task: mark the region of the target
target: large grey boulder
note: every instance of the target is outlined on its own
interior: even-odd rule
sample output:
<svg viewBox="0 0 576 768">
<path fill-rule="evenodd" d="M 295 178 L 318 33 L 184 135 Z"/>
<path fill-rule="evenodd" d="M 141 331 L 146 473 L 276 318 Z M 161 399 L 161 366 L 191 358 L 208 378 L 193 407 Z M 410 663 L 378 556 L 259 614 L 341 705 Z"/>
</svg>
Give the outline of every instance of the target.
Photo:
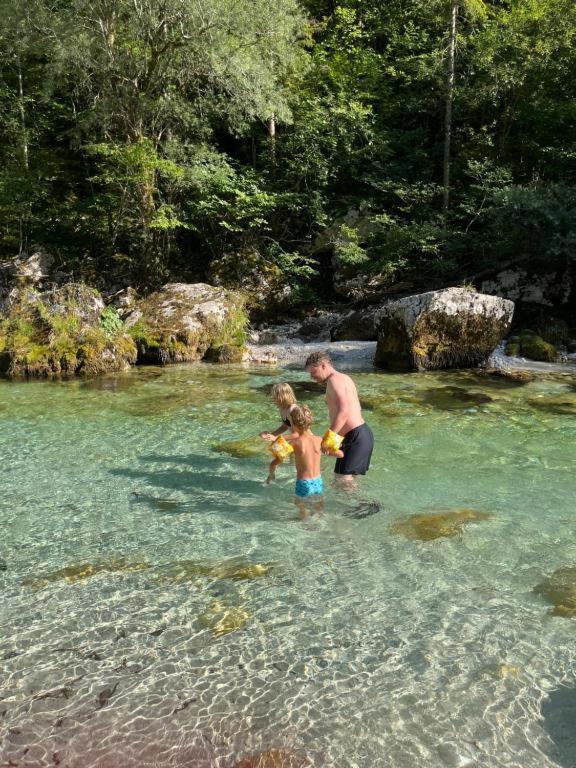
<svg viewBox="0 0 576 768">
<path fill-rule="evenodd" d="M 427 370 L 475 366 L 485 361 L 508 331 L 512 320 L 515 303 L 500 297 L 485 295 L 466 288 L 449 288 L 411 296 L 391 302 L 381 308 L 378 326 L 378 340 L 374 363 L 378 367 L 400 370 Z"/>
<path fill-rule="evenodd" d="M 142 300 L 125 320 L 138 346 L 138 363 L 163 364 L 200 360 L 209 352 L 213 359 L 223 362 L 239 362 L 242 357 L 247 318 L 244 309 L 244 300 L 239 293 L 202 283 L 191 284 L 181 283 L 165 284 L 161 289 Z"/>
</svg>

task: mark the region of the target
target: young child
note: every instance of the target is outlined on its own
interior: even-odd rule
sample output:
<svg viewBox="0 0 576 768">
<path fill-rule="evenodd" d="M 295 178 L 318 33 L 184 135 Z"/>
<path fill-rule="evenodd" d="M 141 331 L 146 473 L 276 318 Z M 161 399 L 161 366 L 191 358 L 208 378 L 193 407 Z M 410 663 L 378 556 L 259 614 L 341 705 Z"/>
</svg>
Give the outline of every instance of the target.
<svg viewBox="0 0 576 768">
<path fill-rule="evenodd" d="M 261 432 L 260 437 L 267 441 L 272 442 L 281 434 L 292 427 L 290 416 L 292 410 L 296 405 L 296 398 L 292 387 L 287 383 L 278 383 L 273 385 L 271 392 L 271 396 L 273 403 L 279 408 L 282 423 L 277 429 L 272 432 Z"/>
<path fill-rule="evenodd" d="M 286 383 L 277 383 L 272 388 L 271 394 L 272 400 L 279 410 L 282 421 L 282 424 L 272 432 L 261 432 L 260 437 L 269 442 L 274 442 L 276 438 L 287 430 L 292 431 L 291 416 L 292 410 L 296 407 L 296 398 L 292 387 Z M 269 483 L 274 479 L 276 469 L 281 462 L 280 459 L 274 458 L 269 465 L 269 473 L 266 482 Z"/>
<path fill-rule="evenodd" d="M 302 519 L 308 515 L 305 500 L 311 499 L 314 505 L 314 509 L 319 512 L 323 507 L 323 501 L 321 497 L 323 493 L 323 483 L 321 474 L 322 438 L 313 434 L 310 428 L 313 418 L 311 410 L 306 406 L 295 406 L 291 412 L 291 420 L 295 432 L 286 440 L 293 446 L 297 473 L 294 502 L 298 508 Z M 333 450 L 329 454 L 340 458 L 344 456 L 341 450 Z"/>
</svg>

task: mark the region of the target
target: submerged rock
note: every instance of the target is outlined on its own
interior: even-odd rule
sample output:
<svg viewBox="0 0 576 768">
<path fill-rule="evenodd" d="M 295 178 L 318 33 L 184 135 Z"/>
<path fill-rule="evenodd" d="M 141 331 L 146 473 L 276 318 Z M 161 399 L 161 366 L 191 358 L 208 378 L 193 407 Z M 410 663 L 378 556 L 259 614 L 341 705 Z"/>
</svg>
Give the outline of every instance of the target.
<svg viewBox="0 0 576 768">
<path fill-rule="evenodd" d="M 485 361 L 509 328 L 514 310 L 513 302 L 496 297 L 480 294 L 466 288 L 449 288 L 408 297 L 388 303 L 381 308 L 378 329 L 378 341 L 374 362 L 378 367 L 403 370 L 430 370 L 443 368 L 472 367 Z"/>
<path fill-rule="evenodd" d="M 257 579 L 267 575 L 272 570 L 272 563 L 254 563 L 233 559 L 214 563 L 190 560 L 177 561 L 162 568 L 162 579 L 178 584 L 193 581 L 200 577 L 205 578 L 238 581 Z"/>
<path fill-rule="evenodd" d="M 225 441 L 218 443 L 212 445 L 212 450 L 218 452 L 227 454 L 236 458 L 245 458 L 266 457 L 266 444 L 260 439 L 250 438 L 235 440 Z"/>
<path fill-rule="evenodd" d="M 572 415 L 576 416 L 576 398 L 567 393 L 564 395 L 549 396 L 532 398 L 527 401 L 530 406 L 539 410 L 558 415 Z"/>
<path fill-rule="evenodd" d="M 443 512 L 419 513 L 397 521 L 392 526 L 392 531 L 409 539 L 425 541 L 453 537 L 460 533 L 464 526 L 472 522 L 493 518 L 492 514 L 464 508 Z"/>
<path fill-rule="evenodd" d="M 534 592 L 540 595 L 551 604 L 555 607 L 550 611 L 552 615 L 570 618 L 576 617 L 576 567 L 561 567 L 534 588 Z"/>
<path fill-rule="evenodd" d="M 71 565 L 39 577 L 28 577 L 22 580 L 22 584 L 26 586 L 30 586 L 34 588 L 41 588 L 58 581 L 63 580 L 69 583 L 73 583 L 90 578 L 101 573 L 117 573 L 121 572 L 128 573 L 145 570 L 152 568 L 149 562 L 134 562 L 128 561 L 124 558 L 120 558 L 98 563 L 84 563 Z"/>
<path fill-rule="evenodd" d="M 244 345 L 247 317 L 244 310 L 244 300 L 239 293 L 205 284 L 170 283 L 163 286 L 161 290 L 140 301 L 135 309 L 125 320 L 138 347 L 138 363 L 163 364 L 201 360 L 211 349 L 216 360 L 229 363 L 237 354 L 231 350 L 241 349 Z"/>
<path fill-rule="evenodd" d="M 508 382 L 512 385 L 524 385 L 534 380 L 534 374 L 526 370 L 492 367 L 488 367 L 484 370 L 484 374 L 488 377 L 494 377 Z"/>
<path fill-rule="evenodd" d="M 442 410 L 458 410 L 485 405 L 493 401 L 493 398 L 487 394 L 480 392 L 470 391 L 462 387 L 452 386 L 433 388 L 423 390 L 419 393 L 420 399 L 427 404 Z"/>
<path fill-rule="evenodd" d="M 234 768 L 305 768 L 311 765 L 308 759 L 304 756 L 291 751 L 275 749 L 267 750 L 244 758 L 234 765 Z"/>
<path fill-rule="evenodd" d="M 243 628 L 250 618 L 250 614 L 242 607 L 231 607 L 220 600 L 214 600 L 202 614 L 198 618 L 201 625 L 212 630 L 214 636 L 219 637 L 237 630 Z"/>
<path fill-rule="evenodd" d="M 0 372 L 13 377 L 27 376 L 36 377 L 83 374 L 94 375 L 123 370 L 136 361 L 136 347 L 113 308 L 106 308 L 98 292 L 81 283 L 70 283 L 42 293 L 33 288 L 25 287 L 12 293 L 4 314 L 0 319 Z"/>
</svg>

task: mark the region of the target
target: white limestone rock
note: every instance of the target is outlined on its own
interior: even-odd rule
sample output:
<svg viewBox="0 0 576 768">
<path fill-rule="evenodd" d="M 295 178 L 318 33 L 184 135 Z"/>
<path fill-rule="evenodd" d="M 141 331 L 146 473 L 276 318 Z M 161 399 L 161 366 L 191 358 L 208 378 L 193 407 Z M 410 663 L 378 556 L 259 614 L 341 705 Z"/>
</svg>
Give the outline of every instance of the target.
<svg viewBox="0 0 576 768">
<path fill-rule="evenodd" d="M 374 362 L 377 367 L 401 370 L 427 370 L 476 366 L 486 361 L 510 327 L 515 304 L 510 300 L 478 293 L 471 289 L 455 287 L 411 296 L 388 303 L 381 308 L 378 314 L 378 342 Z"/>
<path fill-rule="evenodd" d="M 188 284 L 184 283 L 168 283 L 156 292 L 143 299 L 126 319 L 126 325 L 131 328 L 138 347 L 138 362 L 157 364 L 192 361 L 202 359 L 209 350 L 214 351 L 213 359 L 229 362 L 237 356 L 232 349 L 242 347 L 244 329 L 246 324 L 243 299 L 240 294 L 203 283 Z M 221 348 L 225 348 L 221 356 Z"/>
</svg>

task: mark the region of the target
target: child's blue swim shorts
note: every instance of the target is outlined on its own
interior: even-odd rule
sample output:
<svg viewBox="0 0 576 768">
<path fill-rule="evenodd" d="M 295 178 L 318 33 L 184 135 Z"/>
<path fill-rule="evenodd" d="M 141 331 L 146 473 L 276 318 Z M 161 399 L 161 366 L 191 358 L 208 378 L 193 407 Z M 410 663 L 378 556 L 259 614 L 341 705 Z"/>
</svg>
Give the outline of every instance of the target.
<svg viewBox="0 0 576 768">
<path fill-rule="evenodd" d="M 300 498 L 303 498 L 316 495 L 321 495 L 323 492 L 323 484 L 322 477 L 321 476 L 311 479 L 298 479 L 296 482 L 295 491 L 295 495 Z"/>
</svg>

